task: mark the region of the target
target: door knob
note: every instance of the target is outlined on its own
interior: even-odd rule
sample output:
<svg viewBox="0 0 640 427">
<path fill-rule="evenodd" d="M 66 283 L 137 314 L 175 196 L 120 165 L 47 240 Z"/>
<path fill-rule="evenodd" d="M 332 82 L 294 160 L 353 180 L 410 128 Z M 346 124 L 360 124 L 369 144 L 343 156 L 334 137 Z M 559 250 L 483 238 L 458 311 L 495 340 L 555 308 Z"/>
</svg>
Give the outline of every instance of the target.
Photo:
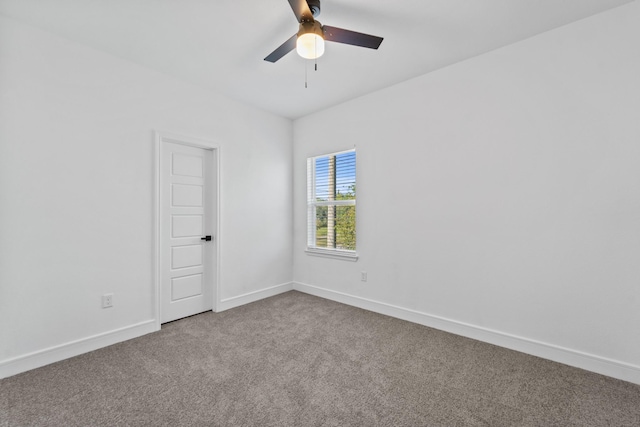
<svg viewBox="0 0 640 427">
<path fill-rule="evenodd" d="M 212 236 L 208 235 L 204 237 L 201 237 L 201 240 L 206 241 L 210 241 L 212 240 Z"/>
</svg>

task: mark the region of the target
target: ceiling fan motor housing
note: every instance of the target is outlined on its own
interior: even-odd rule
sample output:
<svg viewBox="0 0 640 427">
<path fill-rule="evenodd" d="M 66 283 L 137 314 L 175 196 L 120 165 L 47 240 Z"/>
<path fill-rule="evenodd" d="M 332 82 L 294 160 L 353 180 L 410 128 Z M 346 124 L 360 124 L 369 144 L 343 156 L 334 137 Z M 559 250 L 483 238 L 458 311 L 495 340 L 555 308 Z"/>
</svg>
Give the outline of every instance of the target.
<svg viewBox="0 0 640 427">
<path fill-rule="evenodd" d="M 300 23 L 298 34 L 298 37 L 302 36 L 302 35 L 310 33 L 314 33 L 318 35 L 324 39 L 324 32 L 321 23 L 318 21 L 308 22 L 310 21 L 304 21 Z"/>
</svg>

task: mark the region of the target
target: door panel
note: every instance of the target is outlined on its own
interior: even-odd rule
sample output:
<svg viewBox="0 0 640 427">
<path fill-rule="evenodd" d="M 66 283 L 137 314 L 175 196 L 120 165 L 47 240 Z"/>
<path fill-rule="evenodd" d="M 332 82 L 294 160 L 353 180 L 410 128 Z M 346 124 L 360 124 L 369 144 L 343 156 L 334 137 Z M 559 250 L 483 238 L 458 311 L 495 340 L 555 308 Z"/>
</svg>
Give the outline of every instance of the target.
<svg viewBox="0 0 640 427">
<path fill-rule="evenodd" d="M 203 207 L 203 189 L 201 185 L 172 184 L 172 207 Z"/>
<path fill-rule="evenodd" d="M 178 153 L 174 153 L 173 155 L 172 172 L 174 176 L 184 176 L 203 177 L 203 162 L 201 157 L 197 156 L 187 155 Z"/>
<path fill-rule="evenodd" d="M 203 215 L 172 215 L 171 234 L 173 238 L 182 237 L 197 237 L 204 235 L 203 228 Z"/>
<path fill-rule="evenodd" d="M 171 301 L 178 301 L 182 299 L 201 295 L 203 290 L 203 274 L 194 274 L 196 275 L 184 276 L 177 278 L 173 278 L 171 282 Z"/>
<path fill-rule="evenodd" d="M 178 246 L 172 246 L 171 267 L 174 270 L 189 267 L 198 267 L 202 266 L 203 262 L 202 244 L 196 244 L 198 245 Z"/>
<path fill-rule="evenodd" d="M 161 322 L 163 323 L 213 309 L 213 295 L 215 263 L 215 242 L 202 240 L 205 235 L 215 235 L 214 207 L 216 198 L 215 192 L 213 151 L 195 147 L 164 141 L 162 147 L 160 179 L 160 209 L 161 295 Z"/>
</svg>

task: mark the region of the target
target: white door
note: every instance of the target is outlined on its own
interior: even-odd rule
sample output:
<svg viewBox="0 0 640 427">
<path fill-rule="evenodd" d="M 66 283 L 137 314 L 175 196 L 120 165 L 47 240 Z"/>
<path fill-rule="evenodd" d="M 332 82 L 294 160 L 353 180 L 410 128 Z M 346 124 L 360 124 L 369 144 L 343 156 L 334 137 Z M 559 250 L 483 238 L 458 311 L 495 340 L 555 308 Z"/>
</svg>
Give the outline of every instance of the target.
<svg viewBox="0 0 640 427">
<path fill-rule="evenodd" d="M 162 141 L 160 179 L 160 296 L 161 323 L 167 322 L 213 309 L 215 270 L 215 222 L 214 217 L 216 198 L 215 190 L 214 151 L 166 141 Z"/>
</svg>

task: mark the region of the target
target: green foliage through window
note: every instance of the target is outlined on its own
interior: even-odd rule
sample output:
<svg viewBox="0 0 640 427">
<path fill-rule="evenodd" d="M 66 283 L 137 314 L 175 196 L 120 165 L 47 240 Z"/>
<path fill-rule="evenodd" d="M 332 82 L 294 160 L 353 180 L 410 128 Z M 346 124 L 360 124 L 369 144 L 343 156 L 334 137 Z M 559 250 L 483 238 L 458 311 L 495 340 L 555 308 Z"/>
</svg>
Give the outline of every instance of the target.
<svg viewBox="0 0 640 427">
<path fill-rule="evenodd" d="M 356 251 L 356 214 L 355 151 L 334 154 L 309 159 L 309 207 L 310 211 L 309 224 L 309 246 L 324 249 L 334 249 Z"/>
</svg>

